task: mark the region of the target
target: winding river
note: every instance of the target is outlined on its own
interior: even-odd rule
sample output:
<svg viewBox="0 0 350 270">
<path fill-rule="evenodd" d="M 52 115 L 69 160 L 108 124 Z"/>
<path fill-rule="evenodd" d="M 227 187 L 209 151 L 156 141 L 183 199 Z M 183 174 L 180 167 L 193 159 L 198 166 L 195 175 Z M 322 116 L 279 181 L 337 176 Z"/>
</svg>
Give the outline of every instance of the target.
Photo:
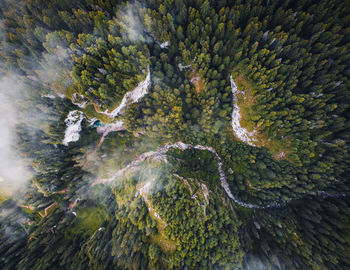
<svg viewBox="0 0 350 270">
<path fill-rule="evenodd" d="M 91 186 L 99 184 L 106 184 L 115 180 L 121 176 L 125 173 L 132 170 L 136 170 L 141 164 L 143 162 L 147 160 L 155 160 L 163 162 L 167 162 L 167 158 L 166 153 L 171 149 L 178 149 L 182 151 L 192 148 L 198 150 L 208 151 L 212 153 L 216 156 L 218 167 L 218 172 L 220 177 L 221 185 L 225 191 L 228 197 L 234 201 L 237 204 L 245 208 L 256 209 L 265 209 L 280 208 L 293 201 L 297 199 L 291 199 L 282 203 L 274 201 L 269 203 L 265 205 L 260 205 L 248 203 L 240 200 L 235 197 L 232 193 L 227 182 L 227 179 L 222 167 L 223 165 L 221 157 L 217 153 L 215 149 L 209 146 L 187 144 L 180 141 L 173 144 L 169 143 L 159 148 L 158 150 L 146 152 L 140 155 L 126 166 L 118 171 L 109 178 L 99 178 L 94 181 Z M 324 191 L 317 191 L 316 194 L 322 197 L 343 197 L 348 196 L 345 194 L 331 194 Z"/>
<path fill-rule="evenodd" d="M 241 206 L 247 208 L 263 209 L 270 208 L 282 207 L 283 206 L 276 202 L 263 206 L 258 205 L 245 202 L 238 200 L 232 193 L 227 182 L 226 176 L 223 170 L 222 166 L 223 166 L 221 158 L 217 153 L 215 149 L 208 146 L 187 144 L 180 141 L 172 144 L 167 144 L 156 151 L 152 151 L 141 154 L 136 159 L 131 162 L 125 167 L 119 170 L 113 175 L 109 178 L 99 178 L 91 184 L 93 185 L 100 184 L 105 184 L 113 181 L 128 171 L 135 169 L 140 166 L 142 162 L 146 161 L 151 159 L 160 161 L 167 162 L 166 153 L 171 149 L 178 149 L 183 151 L 191 148 L 193 149 L 210 151 L 216 156 L 221 184 L 227 195 L 230 198 L 236 203 Z"/>
<path fill-rule="evenodd" d="M 239 200 L 232 193 L 229 187 L 225 173 L 224 173 L 222 160 L 214 148 L 209 146 L 187 144 L 180 141 L 175 143 L 168 143 L 154 151 L 146 152 L 140 155 L 125 167 L 119 170 L 109 178 L 99 178 L 94 181 L 91 186 L 99 184 L 105 184 L 113 181 L 127 172 L 138 168 L 141 164 L 143 162 L 147 160 L 155 160 L 163 162 L 167 162 L 167 158 L 166 153 L 171 149 L 178 149 L 182 151 L 192 148 L 197 150 L 208 151 L 214 154 L 216 158 L 218 167 L 218 172 L 220 177 L 221 185 L 230 199 L 231 199 L 237 204 L 245 208 L 256 209 L 263 209 L 280 208 L 296 199 L 290 199 L 281 203 L 274 201 L 264 205 L 253 204 Z M 244 128 L 240 126 L 240 109 L 236 102 L 238 89 L 231 75 L 230 78 L 231 87 L 233 98 L 232 125 L 233 130 L 237 138 L 246 143 L 252 146 L 255 146 L 254 141 L 254 136 L 255 132 L 249 132 Z M 138 92 L 143 94 L 137 96 L 139 97 L 131 100 L 135 102 L 137 101 L 146 94 L 150 83 L 150 72 L 144 82 L 140 83 Z M 317 191 L 316 195 L 324 197 L 343 197 L 347 194 L 331 194 L 324 191 Z M 118 131 L 118 128 L 123 126 L 122 122 L 117 126 L 119 127 L 112 131 Z"/>
</svg>

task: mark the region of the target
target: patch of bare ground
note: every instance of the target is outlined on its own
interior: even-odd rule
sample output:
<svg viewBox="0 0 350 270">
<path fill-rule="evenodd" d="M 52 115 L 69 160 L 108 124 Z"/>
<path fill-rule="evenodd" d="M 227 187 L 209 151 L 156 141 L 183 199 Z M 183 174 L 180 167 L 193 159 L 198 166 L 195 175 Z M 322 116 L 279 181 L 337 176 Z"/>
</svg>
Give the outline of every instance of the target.
<svg viewBox="0 0 350 270">
<path fill-rule="evenodd" d="M 195 86 L 195 90 L 197 94 L 198 94 L 206 89 L 206 84 L 204 80 L 198 74 L 193 71 L 192 72 L 190 78 L 191 83 Z"/>
</svg>

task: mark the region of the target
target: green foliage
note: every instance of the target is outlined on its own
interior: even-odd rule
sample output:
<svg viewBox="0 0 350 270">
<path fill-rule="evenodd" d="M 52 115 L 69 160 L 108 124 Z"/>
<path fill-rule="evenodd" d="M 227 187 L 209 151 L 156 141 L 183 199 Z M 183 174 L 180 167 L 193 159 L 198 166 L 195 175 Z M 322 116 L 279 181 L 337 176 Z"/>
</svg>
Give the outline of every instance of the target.
<svg viewBox="0 0 350 270">
<path fill-rule="evenodd" d="M 16 127 L 16 147 L 21 155 L 31 160 L 30 168 L 34 175 L 25 191 L 16 194 L 20 201 L 0 198 L 0 269 L 346 269 L 350 267 L 349 145 L 350 47 L 349 30 L 350 6 L 348 1 L 332 0 L 263 1 L 189 0 L 148 0 L 141 3 L 118 0 L 33 1 L 0 0 L 0 42 L 1 78 L 13 72 L 26 87 L 25 102 L 17 105 L 38 116 L 33 122 L 25 121 Z M 146 78 L 148 71 L 151 75 L 151 84 L 146 95 L 136 103 L 127 106 L 118 119 L 123 121 L 128 130 L 106 135 L 97 134 L 85 118 L 83 122 L 80 140 L 65 146 L 61 143 L 67 126 L 64 122 L 70 110 L 81 110 L 88 119 L 96 117 L 105 124 L 115 121 L 100 112 L 114 110 L 126 94 Z M 142 154 L 176 141 L 211 147 L 218 153 L 231 193 L 240 201 L 261 206 L 277 205 L 266 209 L 252 209 L 235 204 L 222 189 L 217 156 L 210 151 L 188 150 L 172 150 L 167 153 L 167 165 L 148 158 L 145 162 L 117 175 L 111 185 L 91 184 L 112 176 Z M 237 102 L 241 115 L 241 126 L 258 132 L 256 147 L 237 140 L 231 126 L 233 102 Z M 75 93 L 88 102 L 86 108 L 74 107 L 67 98 L 57 98 L 62 93 L 72 100 Z M 239 94 L 234 98 L 231 91 L 230 76 L 237 82 Z M 144 193 L 139 192 L 145 183 L 151 183 L 151 189 Z M 54 99 L 41 96 L 48 93 L 56 95 Z"/>
</svg>

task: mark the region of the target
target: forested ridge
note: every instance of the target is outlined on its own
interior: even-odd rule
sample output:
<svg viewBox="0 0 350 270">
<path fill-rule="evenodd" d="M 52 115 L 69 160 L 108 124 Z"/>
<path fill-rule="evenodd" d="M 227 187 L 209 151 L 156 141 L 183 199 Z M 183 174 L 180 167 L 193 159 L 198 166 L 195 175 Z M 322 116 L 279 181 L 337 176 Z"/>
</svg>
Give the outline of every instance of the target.
<svg viewBox="0 0 350 270">
<path fill-rule="evenodd" d="M 112 0 L 0 0 L 0 100 L 0 106 L 14 110 L 15 117 L 2 116 L 0 123 L 11 132 L 11 150 L 23 163 L 31 176 L 12 193 L 2 173 L 7 166 L 0 166 L 0 269 L 325 269 L 350 269 L 350 185 L 349 181 L 350 97 L 350 0 L 286 0 L 156 0 L 134 1 Z M 0 163 L 6 154 L 0 143 Z"/>
</svg>

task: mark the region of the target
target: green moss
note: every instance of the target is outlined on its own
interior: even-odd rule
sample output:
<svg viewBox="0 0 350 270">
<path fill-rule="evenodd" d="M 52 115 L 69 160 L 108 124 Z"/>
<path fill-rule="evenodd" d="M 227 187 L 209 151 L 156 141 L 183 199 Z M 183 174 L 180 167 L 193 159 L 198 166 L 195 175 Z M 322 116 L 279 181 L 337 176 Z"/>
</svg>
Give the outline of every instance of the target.
<svg viewBox="0 0 350 270">
<path fill-rule="evenodd" d="M 72 227 L 69 228 L 66 233 L 66 237 L 70 238 L 78 234 L 84 237 L 84 238 L 89 236 L 93 234 L 102 224 L 106 219 L 109 219 L 108 214 L 104 206 L 100 205 L 102 206 L 95 207 L 97 206 L 82 208 L 78 208 L 76 214 L 76 218 L 74 222 Z"/>
</svg>

